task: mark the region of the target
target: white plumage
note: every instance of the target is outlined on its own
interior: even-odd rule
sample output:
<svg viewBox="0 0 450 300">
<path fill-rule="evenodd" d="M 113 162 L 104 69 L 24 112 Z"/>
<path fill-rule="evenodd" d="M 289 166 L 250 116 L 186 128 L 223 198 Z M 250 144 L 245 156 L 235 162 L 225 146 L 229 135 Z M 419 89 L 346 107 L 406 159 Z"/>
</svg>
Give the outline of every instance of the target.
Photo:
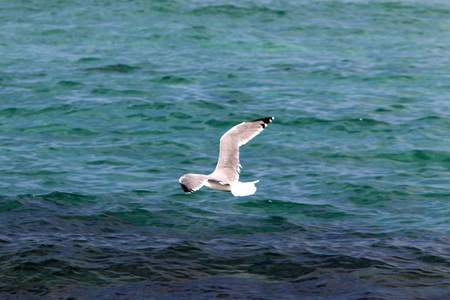
<svg viewBox="0 0 450 300">
<path fill-rule="evenodd" d="M 239 147 L 245 144 L 262 131 L 274 118 L 272 117 L 265 118 L 244 122 L 233 127 L 224 134 L 220 140 L 220 150 L 218 162 L 214 172 L 208 175 L 188 173 L 180 177 L 179 181 L 184 192 L 191 193 L 199 189 L 205 185 L 208 187 L 219 191 L 230 192 L 235 196 L 245 196 L 253 194 L 257 191 L 255 184 L 260 180 L 249 182 L 239 182 L 239 174 L 241 166 L 239 162 Z"/>
</svg>

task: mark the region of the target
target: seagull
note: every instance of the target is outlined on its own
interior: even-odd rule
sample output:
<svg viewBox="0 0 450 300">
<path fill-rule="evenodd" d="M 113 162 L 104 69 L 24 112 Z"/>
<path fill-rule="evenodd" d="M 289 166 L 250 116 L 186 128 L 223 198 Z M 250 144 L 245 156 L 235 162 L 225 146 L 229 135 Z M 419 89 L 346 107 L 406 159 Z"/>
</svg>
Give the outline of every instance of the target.
<svg viewBox="0 0 450 300">
<path fill-rule="evenodd" d="M 217 165 L 213 173 L 208 175 L 188 173 L 180 177 L 179 181 L 182 189 L 187 195 L 205 186 L 212 189 L 225 192 L 231 192 L 235 197 L 253 195 L 257 189 L 255 185 L 259 180 L 248 182 L 239 182 L 239 175 L 241 167 L 239 160 L 239 147 L 245 144 L 261 132 L 275 117 L 267 117 L 246 122 L 243 122 L 233 127 L 224 134 L 220 140 L 220 151 Z"/>
</svg>

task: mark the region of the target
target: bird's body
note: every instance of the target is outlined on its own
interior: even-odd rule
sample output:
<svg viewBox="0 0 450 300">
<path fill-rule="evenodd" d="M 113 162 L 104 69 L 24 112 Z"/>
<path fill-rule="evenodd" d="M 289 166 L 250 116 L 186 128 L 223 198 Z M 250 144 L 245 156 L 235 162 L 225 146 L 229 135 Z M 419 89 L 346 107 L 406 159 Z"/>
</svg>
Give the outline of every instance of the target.
<svg viewBox="0 0 450 300">
<path fill-rule="evenodd" d="M 191 193 L 203 187 L 204 185 L 212 189 L 225 192 L 230 192 L 235 196 L 247 196 L 255 193 L 256 189 L 255 183 L 259 181 L 247 182 L 239 182 L 239 174 L 241 166 L 239 162 L 239 147 L 245 144 L 250 140 L 261 132 L 274 118 L 269 117 L 246 122 L 244 122 L 233 127 L 222 136 L 220 140 L 220 152 L 218 162 L 214 172 L 208 175 L 188 173 L 180 177 L 179 181 L 184 192 Z"/>
</svg>

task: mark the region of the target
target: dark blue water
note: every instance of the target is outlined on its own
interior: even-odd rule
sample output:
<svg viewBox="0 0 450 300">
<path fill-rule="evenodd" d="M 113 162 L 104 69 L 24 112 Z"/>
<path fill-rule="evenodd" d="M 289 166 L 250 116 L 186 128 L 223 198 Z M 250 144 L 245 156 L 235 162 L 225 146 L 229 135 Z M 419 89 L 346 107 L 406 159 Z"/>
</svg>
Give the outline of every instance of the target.
<svg viewBox="0 0 450 300">
<path fill-rule="evenodd" d="M 445 1 L 203 1 L 49 1 L 3 1 L 0 5 L 0 197 L 0 295 L 2 299 L 444 299 L 450 298 L 450 83 L 450 5 Z M 216 166 L 220 136 L 237 123 L 274 115 L 274 123 L 241 149 L 242 181 L 260 180 L 256 195 L 238 197 L 204 188 L 190 195 L 183 194 L 177 179 L 186 172 L 209 173 Z"/>
</svg>

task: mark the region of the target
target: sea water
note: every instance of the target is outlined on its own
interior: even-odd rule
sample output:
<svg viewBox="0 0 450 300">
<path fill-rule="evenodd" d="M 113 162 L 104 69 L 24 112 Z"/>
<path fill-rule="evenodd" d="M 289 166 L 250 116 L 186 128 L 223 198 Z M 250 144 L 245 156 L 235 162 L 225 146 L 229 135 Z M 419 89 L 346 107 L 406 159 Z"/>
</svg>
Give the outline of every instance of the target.
<svg viewBox="0 0 450 300">
<path fill-rule="evenodd" d="M 449 1 L 372 0 L 156 1 L 6 1 L 0 2 L 0 296 L 5 299 L 444 299 L 450 297 L 450 7 Z M 209 174 L 217 162 L 220 136 L 239 122 L 271 116 L 276 118 L 261 134 L 241 148 L 242 181 L 260 180 L 256 194 L 243 198 L 205 188 L 185 196 L 177 179 L 188 172 Z"/>
</svg>

